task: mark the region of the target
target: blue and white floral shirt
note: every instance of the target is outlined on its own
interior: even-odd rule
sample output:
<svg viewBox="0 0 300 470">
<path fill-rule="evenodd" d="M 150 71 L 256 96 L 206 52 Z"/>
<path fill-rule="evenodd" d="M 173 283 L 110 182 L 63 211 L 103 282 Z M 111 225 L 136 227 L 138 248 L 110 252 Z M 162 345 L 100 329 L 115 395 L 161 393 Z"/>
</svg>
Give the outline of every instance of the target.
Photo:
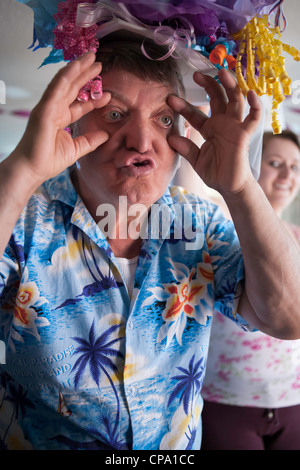
<svg viewBox="0 0 300 470">
<path fill-rule="evenodd" d="M 65 172 L 42 185 L 30 200 L 21 215 L 0 264 L 1 287 L 0 340 L 6 344 L 6 359 L 0 370 L 0 448 L 7 449 L 199 449 L 201 438 L 200 418 L 202 406 L 201 389 L 205 370 L 212 314 L 215 304 L 220 312 L 244 324 L 234 309 L 236 292 L 243 275 L 243 265 L 239 244 L 231 222 L 226 221 L 217 207 L 172 186 L 157 203 L 170 217 L 169 231 L 157 228 L 155 217 L 151 220 L 153 236 L 144 239 L 137 266 L 133 294 L 130 299 L 116 260 L 104 236 L 77 194 L 70 180 L 69 171 Z M 187 209 L 195 238 L 188 236 L 181 221 L 180 210 Z"/>
</svg>

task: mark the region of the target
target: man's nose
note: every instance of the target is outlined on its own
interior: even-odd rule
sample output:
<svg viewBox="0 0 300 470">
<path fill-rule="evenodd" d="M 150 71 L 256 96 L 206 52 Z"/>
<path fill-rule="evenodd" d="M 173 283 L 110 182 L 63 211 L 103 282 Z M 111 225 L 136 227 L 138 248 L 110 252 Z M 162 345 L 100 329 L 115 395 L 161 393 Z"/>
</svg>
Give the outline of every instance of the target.
<svg viewBox="0 0 300 470">
<path fill-rule="evenodd" d="M 150 124 L 147 120 L 139 118 L 130 120 L 127 124 L 126 135 L 126 147 L 128 150 L 132 150 L 136 151 L 140 153 L 146 153 L 152 149 L 152 139 L 153 137 Z"/>
</svg>

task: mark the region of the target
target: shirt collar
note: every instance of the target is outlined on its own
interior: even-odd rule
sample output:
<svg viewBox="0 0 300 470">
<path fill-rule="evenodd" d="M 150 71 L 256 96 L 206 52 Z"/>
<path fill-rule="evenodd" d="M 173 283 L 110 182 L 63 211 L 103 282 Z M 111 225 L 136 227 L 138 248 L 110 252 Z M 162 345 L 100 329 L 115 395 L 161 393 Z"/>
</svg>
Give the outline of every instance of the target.
<svg viewBox="0 0 300 470">
<path fill-rule="evenodd" d="M 165 205 L 172 206 L 174 202 L 172 196 L 171 196 L 169 187 L 168 187 L 163 195 L 160 197 L 156 203 L 157 204 L 161 205 Z"/>
<path fill-rule="evenodd" d="M 75 189 L 71 180 L 71 168 L 68 168 L 58 175 L 46 181 L 43 185 L 47 191 L 51 200 L 58 200 L 72 207 L 74 207 L 77 201 L 78 195 Z"/>
<path fill-rule="evenodd" d="M 71 179 L 71 168 L 68 168 L 58 175 L 46 181 L 43 185 L 47 191 L 49 196 L 52 201 L 59 201 L 72 207 L 73 211 L 71 219 L 71 222 L 84 232 L 99 246 L 106 250 L 108 255 L 112 256 L 111 250 L 105 237 L 89 213 L 80 197 L 77 193 Z M 157 200 L 155 204 L 160 206 L 162 205 L 167 206 L 170 213 L 170 225 L 176 216 L 173 206 L 174 202 L 169 188 L 167 188 L 164 194 Z M 164 237 L 161 233 L 157 240 L 147 240 L 152 244 L 157 245 L 157 251 L 164 238 Z M 157 211 L 155 216 L 151 222 L 158 225 L 159 211 Z"/>
</svg>

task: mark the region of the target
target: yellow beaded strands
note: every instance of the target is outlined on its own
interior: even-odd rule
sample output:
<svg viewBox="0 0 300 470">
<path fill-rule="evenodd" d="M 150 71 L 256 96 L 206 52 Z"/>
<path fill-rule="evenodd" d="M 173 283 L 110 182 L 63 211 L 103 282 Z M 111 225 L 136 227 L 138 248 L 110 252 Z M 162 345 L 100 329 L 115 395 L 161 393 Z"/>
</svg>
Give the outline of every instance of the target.
<svg viewBox="0 0 300 470">
<path fill-rule="evenodd" d="M 239 41 L 239 50 L 236 59 L 236 65 L 235 70 L 238 83 L 242 93 L 246 96 L 249 89 L 253 89 L 259 96 L 266 94 L 273 97 L 272 104 L 272 126 L 274 134 L 281 134 L 281 126 L 278 118 L 277 111 L 280 104 L 286 97 L 291 94 L 291 80 L 288 75 L 285 68 L 285 59 L 282 55 L 283 51 L 289 53 L 296 61 L 300 61 L 300 52 L 295 48 L 281 42 L 281 34 L 278 26 L 273 28 L 268 25 L 268 15 L 263 15 L 261 18 L 255 17 L 241 30 L 234 35 L 234 39 Z M 242 59 L 245 55 L 247 59 L 246 72 L 246 78 L 244 78 L 242 71 Z M 258 76 L 256 80 L 255 69 L 256 65 L 258 69 Z"/>
</svg>

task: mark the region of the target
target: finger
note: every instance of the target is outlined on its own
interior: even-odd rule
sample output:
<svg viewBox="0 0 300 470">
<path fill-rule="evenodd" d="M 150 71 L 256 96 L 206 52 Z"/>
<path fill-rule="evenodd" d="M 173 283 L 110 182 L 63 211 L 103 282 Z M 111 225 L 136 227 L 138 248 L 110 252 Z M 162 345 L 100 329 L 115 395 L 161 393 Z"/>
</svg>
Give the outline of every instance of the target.
<svg viewBox="0 0 300 470">
<path fill-rule="evenodd" d="M 73 140 L 75 150 L 74 157 L 74 162 L 83 156 L 88 154 L 93 151 L 109 139 L 109 134 L 104 131 L 97 131 L 93 132 L 89 132 L 83 135 L 75 137 Z"/>
<path fill-rule="evenodd" d="M 111 94 L 108 92 L 103 92 L 101 98 L 94 100 L 89 100 L 85 102 L 79 101 L 76 99 L 70 106 L 71 118 L 71 122 L 64 124 L 64 127 L 79 120 L 81 117 L 87 114 L 95 109 L 101 108 L 107 105 L 111 98 Z"/>
<path fill-rule="evenodd" d="M 77 97 L 80 89 L 84 87 L 88 82 L 96 78 L 100 73 L 102 69 L 102 64 L 98 62 L 93 62 L 92 64 L 87 66 L 87 63 L 81 64 L 73 64 L 76 65 L 80 65 L 76 69 L 75 73 L 70 82 L 70 90 L 73 94 L 73 98 L 75 96 Z"/>
<path fill-rule="evenodd" d="M 90 80 L 96 77 L 101 71 L 102 66 L 99 62 L 95 62 L 95 54 L 91 52 L 88 52 L 79 57 L 79 58 L 68 64 L 57 73 L 48 86 L 43 96 L 42 100 L 55 99 L 67 98 L 71 104 L 77 96 L 80 89 Z"/>
<path fill-rule="evenodd" d="M 221 69 L 218 74 L 219 79 L 226 93 L 228 100 L 226 108 L 226 114 L 237 119 L 241 121 L 243 117 L 243 113 L 244 109 L 245 99 L 236 81 L 231 73 L 224 69 Z"/>
<path fill-rule="evenodd" d="M 198 158 L 199 153 L 199 149 L 196 144 L 189 139 L 185 137 L 177 135 L 170 135 L 168 138 L 168 142 L 171 147 L 179 154 L 185 158 L 190 162 L 192 166 L 195 166 Z"/>
<path fill-rule="evenodd" d="M 170 95 L 168 98 L 168 103 L 175 112 L 180 114 L 197 130 L 201 133 L 201 128 L 208 118 L 202 111 L 185 100 L 184 99 L 174 95 Z"/>
<path fill-rule="evenodd" d="M 227 100 L 225 95 L 224 90 L 220 85 L 215 78 L 205 75 L 198 71 L 194 73 L 194 81 L 200 86 L 204 88 L 209 97 L 210 101 L 211 115 L 213 115 L 225 113 L 226 109 L 226 104 Z"/>
<path fill-rule="evenodd" d="M 247 97 L 248 103 L 250 107 L 250 110 L 248 114 L 244 120 L 242 124 L 242 126 L 245 130 L 251 134 L 254 132 L 257 127 L 262 116 L 262 105 L 260 100 L 256 93 L 252 90 L 249 90 Z"/>
</svg>

